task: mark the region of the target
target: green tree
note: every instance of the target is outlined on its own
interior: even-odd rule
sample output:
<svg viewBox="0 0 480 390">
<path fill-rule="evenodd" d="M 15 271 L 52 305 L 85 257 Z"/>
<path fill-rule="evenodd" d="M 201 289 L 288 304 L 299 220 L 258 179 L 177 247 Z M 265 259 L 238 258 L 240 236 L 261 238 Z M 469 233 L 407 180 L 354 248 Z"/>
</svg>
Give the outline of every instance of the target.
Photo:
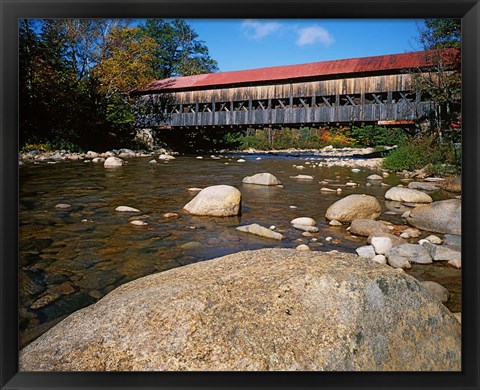
<svg viewBox="0 0 480 390">
<path fill-rule="evenodd" d="M 456 48 L 460 48 L 461 36 L 461 19 L 455 19 L 453 18 L 445 19 L 439 18 L 441 19 L 424 19 L 424 27 L 419 27 L 420 36 L 419 37 L 419 41 L 424 49 L 442 49 L 455 47 Z"/>
<path fill-rule="evenodd" d="M 199 40 L 198 34 L 182 19 L 176 19 L 170 22 L 163 19 L 148 19 L 145 24 L 144 29 L 144 33 L 155 40 L 157 46 L 154 53 L 154 60 L 152 64 L 155 78 L 160 79 L 178 76 L 186 76 L 205 73 L 210 73 L 218 71 L 218 63 L 210 56 L 208 48 L 202 40 Z"/>
</svg>

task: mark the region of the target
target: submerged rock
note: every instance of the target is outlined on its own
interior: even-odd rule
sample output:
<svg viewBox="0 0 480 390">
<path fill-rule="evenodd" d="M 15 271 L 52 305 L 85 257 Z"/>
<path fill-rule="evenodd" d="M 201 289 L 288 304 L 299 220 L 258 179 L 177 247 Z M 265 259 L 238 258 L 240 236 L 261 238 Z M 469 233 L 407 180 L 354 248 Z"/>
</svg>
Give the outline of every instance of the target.
<svg viewBox="0 0 480 390">
<path fill-rule="evenodd" d="M 19 371 L 172 371 L 186 370 L 245 371 L 442 371 L 461 371 L 461 326 L 452 314 L 412 277 L 371 261 L 361 261 L 356 255 L 336 252 L 328 253 L 287 249 L 264 249 L 242 252 L 216 259 L 189 265 L 141 278 L 117 288 L 95 304 L 75 312 L 20 351 Z"/>
<path fill-rule="evenodd" d="M 236 230 L 243 232 L 249 233 L 260 236 L 273 239 L 280 240 L 284 238 L 284 237 L 281 233 L 275 232 L 258 224 L 254 223 L 255 224 L 246 225 L 237 227 Z"/>
<path fill-rule="evenodd" d="M 412 182 L 408 183 L 407 187 L 411 189 L 427 191 L 435 191 L 439 189 L 439 186 L 431 183 L 425 182 Z"/>
<path fill-rule="evenodd" d="M 376 174 L 373 174 L 367 177 L 368 180 L 382 180 L 384 179 L 383 176 L 380 176 Z"/>
<path fill-rule="evenodd" d="M 185 210 L 194 215 L 209 216 L 216 216 L 220 217 L 235 216 L 240 214 L 241 200 L 241 194 L 239 190 L 234 187 L 226 185 L 215 185 L 203 189 L 188 203 L 184 207 Z"/>
<path fill-rule="evenodd" d="M 431 294 L 442 302 L 447 302 L 449 298 L 449 291 L 443 286 L 436 282 L 432 281 L 425 281 L 421 282 L 422 286 L 426 288 Z"/>
</svg>

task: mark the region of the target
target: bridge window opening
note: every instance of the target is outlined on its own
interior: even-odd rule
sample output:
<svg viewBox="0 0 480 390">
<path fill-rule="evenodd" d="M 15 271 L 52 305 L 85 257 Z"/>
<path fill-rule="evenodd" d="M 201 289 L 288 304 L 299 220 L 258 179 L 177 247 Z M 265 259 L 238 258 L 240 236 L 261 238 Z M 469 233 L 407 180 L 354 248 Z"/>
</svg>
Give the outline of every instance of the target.
<svg viewBox="0 0 480 390">
<path fill-rule="evenodd" d="M 329 95 L 331 96 L 316 96 L 316 107 L 328 107 L 335 106 L 335 96 L 333 95 Z"/>
<path fill-rule="evenodd" d="M 380 105 L 387 104 L 388 100 L 386 91 L 381 93 L 366 93 L 365 96 L 365 104 L 373 104 Z"/>
<path fill-rule="evenodd" d="M 416 97 L 416 94 L 411 92 L 412 91 L 400 91 L 396 92 L 393 92 L 392 97 L 392 103 L 403 103 L 414 102 Z"/>
<path fill-rule="evenodd" d="M 311 106 L 310 99 L 312 98 L 306 98 L 303 97 L 299 98 L 293 98 L 293 108 L 307 108 Z"/>
<path fill-rule="evenodd" d="M 279 109 L 285 109 L 290 108 L 289 103 L 289 99 L 272 99 L 272 108 Z"/>
<path fill-rule="evenodd" d="M 340 98 L 340 105 L 343 106 L 349 106 L 349 105 L 353 106 L 360 105 L 361 103 L 361 101 L 360 94 L 349 94 L 345 95 L 341 95 Z"/>
<path fill-rule="evenodd" d="M 186 113 L 194 113 L 195 111 L 195 105 L 193 104 L 187 104 L 189 105 L 184 105 L 183 107 L 183 111 L 181 112 Z"/>
<path fill-rule="evenodd" d="M 219 103 L 215 103 L 215 110 L 216 112 L 225 111 L 230 111 L 230 102 L 217 102 Z"/>
<path fill-rule="evenodd" d="M 202 112 L 212 112 L 212 104 L 210 103 L 203 103 L 199 105 L 199 111 Z"/>
<path fill-rule="evenodd" d="M 175 104 L 173 105 L 168 105 L 167 108 L 167 112 L 171 114 L 179 114 L 180 112 L 180 105 Z"/>
<path fill-rule="evenodd" d="M 266 110 L 268 105 L 268 101 L 264 100 L 257 100 L 252 102 L 252 109 L 255 110 Z"/>
<path fill-rule="evenodd" d="M 233 103 L 233 110 L 236 111 L 248 111 L 248 102 L 242 101 L 237 101 Z"/>
</svg>

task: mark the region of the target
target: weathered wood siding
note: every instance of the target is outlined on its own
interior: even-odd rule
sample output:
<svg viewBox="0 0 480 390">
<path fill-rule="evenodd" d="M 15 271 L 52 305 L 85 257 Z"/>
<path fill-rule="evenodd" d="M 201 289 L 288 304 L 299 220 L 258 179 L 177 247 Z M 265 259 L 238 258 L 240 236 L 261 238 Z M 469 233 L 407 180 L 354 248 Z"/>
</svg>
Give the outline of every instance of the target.
<svg viewBox="0 0 480 390">
<path fill-rule="evenodd" d="M 203 103 L 210 102 L 214 99 L 217 102 L 242 101 L 251 99 L 255 100 L 270 99 L 288 99 L 291 94 L 295 97 L 322 96 L 334 96 L 337 94 L 350 94 L 377 93 L 389 91 L 406 91 L 411 89 L 411 74 L 394 74 L 377 76 L 344 78 L 331 80 L 308 81 L 300 82 L 278 82 L 267 85 L 244 86 L 203 90 L 172 92 L 174 99 L 178 104 L 187 104 L 195 102 Z"/>
<path fill-rule="evenodd" d="M 428 115 L 432 107 L 430 102 L 423 101 L 419 93 L 412 92 L 412 74 L 400 73 L 398 74 L 362 76 L 324 80 L 285 81 L 274 82 L 264 85 L 241 86 L 200 90 L 176 91 L 168 93 L 170 102 L 164 111 L 167 115 L 164 120 L 144 121 L 150 126 L 190 127 L 195 126 L 252 126 L 275 125 L 307 125 L 312 124 L 415 120 Z M 144 96 L 143 99 L 156 98 L 154 94 Z"/>
</svg>

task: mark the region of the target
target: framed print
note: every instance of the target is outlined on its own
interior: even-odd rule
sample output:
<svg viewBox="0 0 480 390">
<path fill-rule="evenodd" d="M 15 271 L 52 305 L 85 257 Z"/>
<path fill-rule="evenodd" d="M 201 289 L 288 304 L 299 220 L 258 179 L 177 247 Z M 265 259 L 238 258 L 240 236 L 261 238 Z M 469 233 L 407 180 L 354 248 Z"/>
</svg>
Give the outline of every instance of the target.
<svg viewBox="0 0 480 390">
<path fill-rule="evenodd" d="M 333 388 L 478 388 L 478 217 L 479 39 L 480 5 L 474 0 L 374 1 L 189 1 L 42 1 L 20 2 L 2 0 L 1 255 L 1 388 Z"/>
</svg>

